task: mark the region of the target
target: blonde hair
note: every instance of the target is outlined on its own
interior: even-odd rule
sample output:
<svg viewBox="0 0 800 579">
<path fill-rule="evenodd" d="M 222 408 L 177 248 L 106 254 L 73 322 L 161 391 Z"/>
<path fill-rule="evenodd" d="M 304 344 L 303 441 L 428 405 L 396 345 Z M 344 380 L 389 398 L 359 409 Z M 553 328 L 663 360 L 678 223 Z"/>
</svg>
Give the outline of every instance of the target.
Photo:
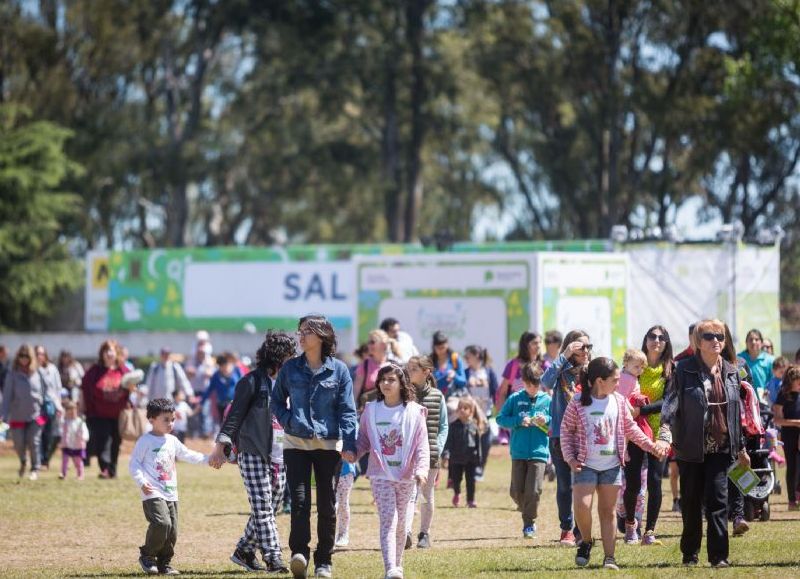
<svg viewBox="0 0 800 579">
<path fill-rule="evenodd" d="M 726 326 L 725 323 L 718 319 L 704 319 L 696 324 L 692 337 L 692 346 L 694 351 L 699 351 L 700 343 L 702 339 L 702 334 L 708 331 L 713 331 L 717 333 L 725 334 L 725 330 Z"/>
<path fill-rule="evenodd" d="M 623 358 L 623 367 L 627 366 L 631 362 L 640 362 L 646 364 L 647 362 L 647 358 L 644 352 L 638 349 L 634 348 L 630 348 L 625 351 Z"/>
<path fill-rule="evenodd" d="M 39 367 L 34 348 L 29 344 L 22 344 L 18 349 L 13 362 L 13 369 L 17 371 L 23 371 L 23 367 L 19 362 L 21 355 L 27 355 L 29 362 L 27 369 L 28 375 L 32 375 L 37 371 Z"/>
<path fill-rule="evenodd" d="M 487 426 L 487 420 L 480 407 L 475 400 L 475 399 L 470 396 L 466 396 L 459 398 L 458 408 L 465 407 L 469 407 L 472 411 L 472 415 L 477 424 L 479 433 L 485 433 Z"/>
<path fill-rule="evenodd" d="M 368 339 L 374 339 L 386 345 L 388 350 L 396 357 L 400 357 L 402 354 L 398 342 L 390 337 L 386 332 L 380 329 L 376 329 L 369 332 Z"/>
</svg>

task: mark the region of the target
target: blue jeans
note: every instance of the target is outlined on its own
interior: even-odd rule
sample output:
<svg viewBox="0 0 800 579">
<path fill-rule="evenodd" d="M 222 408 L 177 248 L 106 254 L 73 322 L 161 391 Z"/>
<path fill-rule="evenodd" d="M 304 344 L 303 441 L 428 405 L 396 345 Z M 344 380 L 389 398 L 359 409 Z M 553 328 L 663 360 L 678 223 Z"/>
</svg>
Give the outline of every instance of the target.
<svg viewBox="0 0 800 579">
<path fill-rule="evenodd" d="M 549 442 L 550 452 L 556 475 L 557 493 L 556 497 L 561 531 L 568 531 L 573 529 L 572 498 L 572 475 L 570 467 L 563 458 L 561 450 L 559 438 L 551 438 Z"/>
</svg>

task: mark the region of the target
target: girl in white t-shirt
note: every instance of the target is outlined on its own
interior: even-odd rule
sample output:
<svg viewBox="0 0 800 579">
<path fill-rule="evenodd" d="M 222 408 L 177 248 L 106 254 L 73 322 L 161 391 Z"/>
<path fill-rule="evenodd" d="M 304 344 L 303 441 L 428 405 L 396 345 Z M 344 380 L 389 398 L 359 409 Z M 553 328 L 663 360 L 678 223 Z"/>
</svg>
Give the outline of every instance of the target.
<svg viewBox="0 0 800 579">
<path fill-rule="evenodd" d="M 369 453 L 367 473 L 378 509 L 380 541 L 387 578 L 403 578 L 402 557 L 406 539 L 405 520 L 410 498 L 417 483 L 424 486 L 429 472 L 429 446 L 426 422 L 427 410 L 416 402 L 416 394 L 407 372 L 397 364 L 391 363 L 378 371 L 376 383 L 378 387 L 377 400 L 367 403 L 361 418 L 357 446 L 358 457 Z"/>
<path fill-rule="evenodd" d="M 595 490 L 598 496 L 598 514 L 605 557 L 603 567 L 618 570 L 614 556 L 615 548 L 615 503 L 622 480 L 622 467 L 625 461 L 626 438 L 647 452 L 663 458 L 670 447 L 664 442 L 654 443 L 635 423 L 626 400 L 617 390 L 620 374 L 616 363 L 608 358 L 600 357 L 592 360 L 579 377 L 581 394 L 568 403 L 561 426 L 560 439 L 564 460 L 569 464 L 573 474 L 573 506 L 577 523 L 582 537 L 575 560 L 578 566 L 587 566 L 593 544 L 591 509 Z"/>
</svg>

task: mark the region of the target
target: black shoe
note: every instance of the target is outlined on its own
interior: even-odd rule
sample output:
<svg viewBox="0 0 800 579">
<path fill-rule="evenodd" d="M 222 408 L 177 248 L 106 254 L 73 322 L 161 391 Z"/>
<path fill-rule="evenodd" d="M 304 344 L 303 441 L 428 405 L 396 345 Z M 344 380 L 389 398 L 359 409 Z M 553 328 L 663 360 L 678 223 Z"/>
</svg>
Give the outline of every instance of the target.
<svg viewBox="0 0 800 579">
<path fill-rule="evenodd" d="M 591 550 L 593 546 L 593 541 L 582 541 L 578 546 L 577 553 L 575 558 L 575 562 L 577 566 L 583 567 L 588 565 L 590 558 Z"/>
<path fill-rule="evenodd" d="M 413 544 L 411 533 L 407 533 L 406 538 L 404 549 L 405 550 L 407 550 L 411 548 Z"/>
<path fill-rule="evenodd" d="M 699 560 L 697 554 L 689 556 L 684 555 L 683 557 L 682 564 L 685 566 L 696 566 L 699 564 Z"/>
<path fill-rule="evenodd" d="M 266 563 L 266 574 L 287 574 L 291 572 L 280 557 L 278 557 Z"/>
<path fill-rule="evenodd" d="M 258 563 L 255 552 L 246 552 L 240 548 L 237 548 L 231 556 L 230 559 L 233 563 L 238 565 L 252 572 L 264 571 L 266 569 Z"/>
<path fill-rule="evenodd" d="M 420 532 L 418 536 L 418 540 L 417 549 L 425 549 L 430 548 L 430 538 L 428 533 Z"/>
<path fill-rule="evenodd" d="M 142 555 L 139 558 L 139 563 L 142 569 L 146 574 L 153 575 L 158 574 L 159 571 L 156 560 L 153 558 Z"/>
</svg>

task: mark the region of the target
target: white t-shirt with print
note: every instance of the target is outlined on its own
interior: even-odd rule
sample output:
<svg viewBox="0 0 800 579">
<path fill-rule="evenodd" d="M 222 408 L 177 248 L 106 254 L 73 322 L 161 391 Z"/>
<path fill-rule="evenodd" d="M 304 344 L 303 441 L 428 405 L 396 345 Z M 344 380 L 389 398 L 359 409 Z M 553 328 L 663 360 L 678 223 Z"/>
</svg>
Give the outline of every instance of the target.
<svg viewBox="0 0 800 579">
<path fill-rule="evenodd" d="M 151 433 L 146 433 L 138 439 L 131 456 L 129 466 L 129 472 L 140 488 L 141 500 L 146 500 L 156 498 L 161 498 L 167 501 L 177 501 L 178 497 L 176 461 L 179 460 L 195 464 L 203 463 L 208 461 L 208 456 L 189 449 L 185 446 L 173 435 L 157 436 Z M 154 490 L 149 494 L 144 494 L 140 487 L 146 482 L 150 483 Z"/>
<path fill-rule="evenodd" d="M 616 401 L 611 395 L 602 399 L 592 398 L 592 404 L 584 409 L 588 418 L 586 437 L 587 435 L 587 457 L 585 466 L 598 471 L 606 470 L 621 465 L 616 446 L 616 431 L 618 408 Z"/>
<path fill-rule="evenodd" d="M 387 407 L 382 400 L 375 408 L 375 421 L 380 441 L 380 450 L 387 470 L 396 480 L 400 479 L 402 463 L 402 449 L 404 442 L 402 432 L 402 423 L 404 407 L 401 403 L 393 407 Z M 373 478 L 384 478 L 379 475 Z"/>
</svg>

